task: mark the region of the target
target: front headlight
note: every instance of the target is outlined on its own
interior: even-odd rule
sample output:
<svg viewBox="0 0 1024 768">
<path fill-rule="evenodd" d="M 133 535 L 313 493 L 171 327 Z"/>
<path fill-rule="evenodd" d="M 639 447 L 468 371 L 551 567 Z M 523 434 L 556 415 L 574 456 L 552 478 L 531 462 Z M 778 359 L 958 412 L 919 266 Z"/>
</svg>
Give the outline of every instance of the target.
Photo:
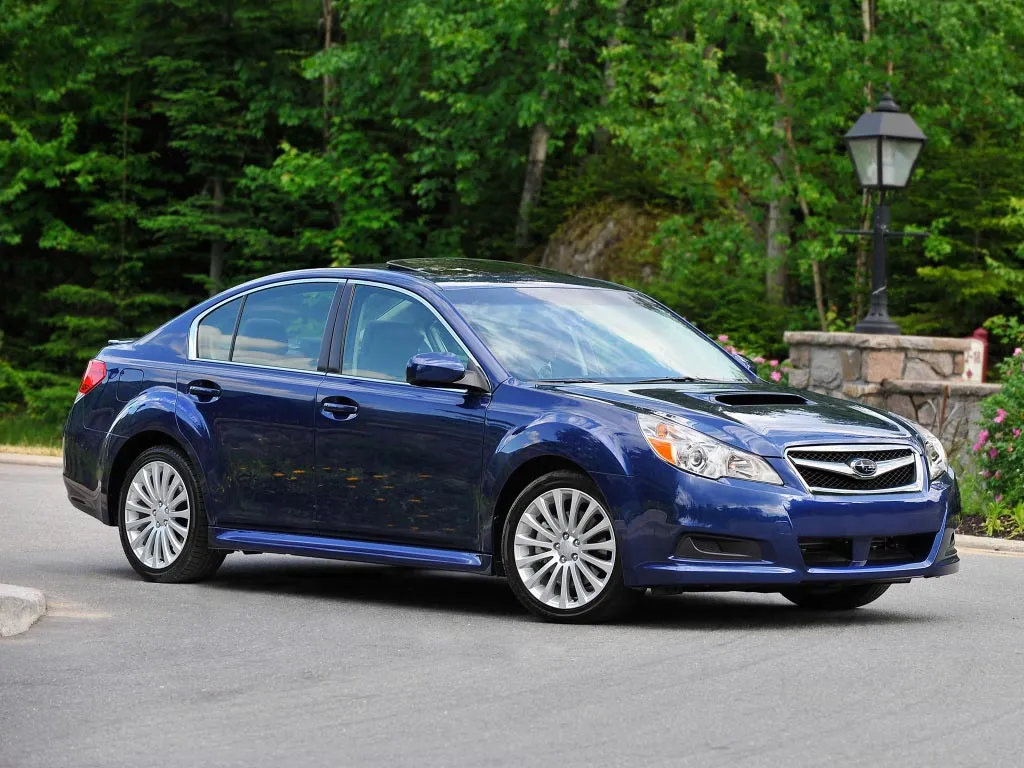
<svg viewBox="0 0 1024 768">
<path fill-rule="evenodd" d="M 933 481 L 939 476 L 947 471 L 948 465 L 946 454 L 943 446 L 941 442 L 935 435 L 925 428 L 919 425 L 913 424 L 924 441 L 925 450 L 925 454 L 928 464 L 929 481 Z"/>
<path fill-rule="evenodd" d="M 739 450 L 670 419 L 654 415 L 640 414 L 637 419 L 643 435 L 654 452 L 667 462 L 690 473 L 711 479 L 726 477 L 778 485 L 783 485 L 782 480 L 771 466 L 761 457 Z"/>
</svg>

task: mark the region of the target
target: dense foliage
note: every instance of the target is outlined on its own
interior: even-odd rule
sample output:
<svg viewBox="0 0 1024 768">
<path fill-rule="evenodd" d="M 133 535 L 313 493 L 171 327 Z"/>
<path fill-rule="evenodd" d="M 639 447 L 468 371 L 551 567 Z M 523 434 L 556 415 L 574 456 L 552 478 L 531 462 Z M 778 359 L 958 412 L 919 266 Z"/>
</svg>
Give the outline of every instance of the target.
<svg viewBox="0 0 1024 768">
<path fill-rule="evenodd" d="M 610 200 L 625 200 L 657 214 L 657 230 L 644 246 L 661 266 L 645 285 L 707 329 L 773 358 L 784 356 L 780 332 L 787 327 L 846 329 L 864 309 L 869 277 L 865 244 L 834 230 L 862 224 L 872 204 L 858 189 L 840 137 L 888 85 L 930 137 L 913 186 L 895 202 L 894 219 L 901 228 L 928 228 L 933 238 L 893 245 L 892 305 L 905 331 L 961 336 L 993 316 L 1015 317 L 1024 293 L 1024 148 L 1024 7 L 1016 0 L 127 0 L 0 0 L 0 326 L 5 332 L 4 356 L 19 367 L 75 374 L 106 338 L 140 334 L 206 294 L 258 274 L 291 268 L 419 256 L 529 258 L 570 215 Z"/>
<path fill-rule="evenodd" d="M 983 427 L 973 446 L 973 451 L 977 456 L 980 473 L 987 481 L 986 485 L 996 504 L 1001 503 L 1011 509 L 1020 506 L 1024 509 L 1024 353 L 1018 347 L 1013 355 L 1001 364 L 1003 383 L 1001 391 L 985 400 L 982 405 Z"/>
</svg>

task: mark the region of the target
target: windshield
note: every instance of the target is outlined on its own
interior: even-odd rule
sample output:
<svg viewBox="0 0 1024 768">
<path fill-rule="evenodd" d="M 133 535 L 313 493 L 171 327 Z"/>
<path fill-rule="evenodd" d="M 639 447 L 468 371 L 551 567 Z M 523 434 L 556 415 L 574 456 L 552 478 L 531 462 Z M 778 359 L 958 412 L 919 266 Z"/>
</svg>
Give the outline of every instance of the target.
<svg viewBox="0 0 1024 768">
<path fill-rule="evenodd" d="M 445 293 L 502 364 L 516 378 L 533 381 L 590 381 L 606 383 L 676 380 L 750 381 L 744 370 L 714 344 L 641 293 L 620 290 L 567 287 L 451 287 Z"/>
</svg>

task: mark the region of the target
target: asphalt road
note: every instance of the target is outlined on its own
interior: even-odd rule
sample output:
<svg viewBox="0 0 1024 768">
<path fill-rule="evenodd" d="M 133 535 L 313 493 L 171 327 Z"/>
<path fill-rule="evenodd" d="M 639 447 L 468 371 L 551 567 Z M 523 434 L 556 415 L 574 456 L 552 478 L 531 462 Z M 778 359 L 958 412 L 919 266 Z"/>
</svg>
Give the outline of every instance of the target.
<svg viewBox="0 0 1024 768">
<path fill-rule="evenodd" d="M 650 599 L 630 622 L 614 626 L 566 627 L 541 624 L 525 615 L 501 580 L 273 556 L 231 556 L 213 580 L 199 585 L 153 585 L 138 581 L 121 554 L 116 534 L 66 503 L 58 469 L 0 465 L 0 581 L 43 589 L 51 612 L 25 635 L 0 641 L 0 767 L 75 766 L 493 766 L 845 766 L 1021 766 L 1024 759 L 1024 558 L 967 552 L 959 576 L 895 587 L 874 606 L 844 615 L 805 615 L 777 596 L 707 595 Z"/>
</svg>

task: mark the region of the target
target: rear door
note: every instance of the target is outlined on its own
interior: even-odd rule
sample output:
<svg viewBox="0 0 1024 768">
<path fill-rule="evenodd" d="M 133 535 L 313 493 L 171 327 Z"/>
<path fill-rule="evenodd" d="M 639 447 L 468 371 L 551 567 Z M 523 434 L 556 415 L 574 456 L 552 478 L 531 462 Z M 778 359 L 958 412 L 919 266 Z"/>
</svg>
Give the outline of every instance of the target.
<svg viewBox="0 0 1024 768">
<path fill-rule="evenodd" d="M 321 532 L 330 535 L 478 550 L 480 527 L 477 498 L 481 478 L 483 426 L 490 395 L 457 387 L 427 388 L 406 384 L 405 371 L 410 357 L 420 352 L 451 352 L 470 360 L 469 353 L 438 313 L 417 295 L 394 287 L 351 281 L 347 317 L 340 317 L 336 336 L 345 338 L 338 373 L 329 373 L 320 385 L 316 408 L 317 490 Z"/>
<path fill-rule="evenodd" d="M 190 341 L 190 362 L 177 373 L 178 419 L 199 420 L 199 425 L 179 425 L 185 435 L 209 431 L 196 451 L 209 453 L 203 459 L 214 522 L 217 526 L 267 530 L 315 531 L 316 523 L 314 456 L 314 410 L 317 390 L 326 370 L 332 314 L 337 312 L 342 284 L 337 280 L 300 280 L 263 287 L 220 305 L 200 318 Z"/>
</svg>

